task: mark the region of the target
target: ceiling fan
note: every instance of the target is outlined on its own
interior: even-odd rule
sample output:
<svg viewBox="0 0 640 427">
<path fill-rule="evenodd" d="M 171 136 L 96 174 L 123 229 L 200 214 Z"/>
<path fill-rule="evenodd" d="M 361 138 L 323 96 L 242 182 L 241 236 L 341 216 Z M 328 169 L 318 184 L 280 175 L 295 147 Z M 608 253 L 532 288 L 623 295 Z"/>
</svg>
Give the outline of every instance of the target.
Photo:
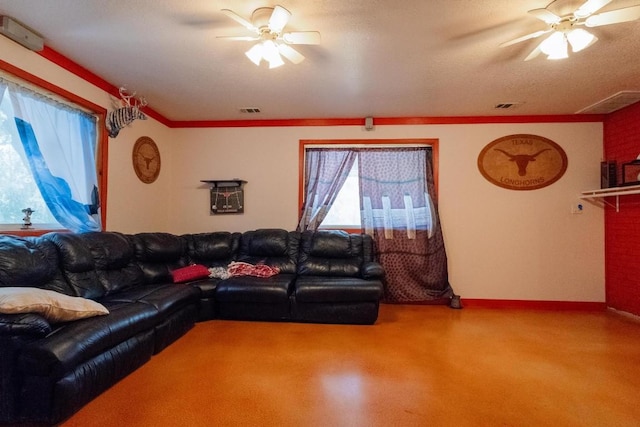
<svg viewBox="0 0 640 427">
<path fill-rule="evenodd" d="M 265 7 L 256 9 L 253 13 L 250 22 L 229 9 L 221 9 L 223 13 L 256 34 L 252 36 L 217 36 L 222 39 L 240 41 L 259 41 L 244 54 L 254 63 L 258 66 L 264 58 L 269 64 L 269 68 L 274 68 L 284 64 L 280 54 L 296 65 L 306 58 L 289 45 L 319 45 L 321 39 L 319 31 L 297 31 L 287 32 L 283 31 L 291 16 L 290 12 L 282 6 L 277 5 L 273 7 Z"/>
<path fill-rule="evenodd" d="M 541 53 L 547 54 L 547 59 L 563 59 L 568 57 L 568 46 L 570 45 L 574 53 L 583 50 L 597 41 L 597 37 L 580 26 L 595 27 L 631 21 L 640 19 L 640 5 L 622 8 L 596 14 L 594 14 L 613 0 L 587 0 L 571 13 L 566 14 L 554 13 L 551 9 L 560 4 L 562 0 L 555 0 L 545 8 L 529 10 L 528 13 L 547 24 L 547 29 L 534 32 L 503 43 L 499 47 L 504 47 L 551 33 L 549 37 L 545 38 L 524 60 L 528 61 L 536 57 Z"/>
</svg>

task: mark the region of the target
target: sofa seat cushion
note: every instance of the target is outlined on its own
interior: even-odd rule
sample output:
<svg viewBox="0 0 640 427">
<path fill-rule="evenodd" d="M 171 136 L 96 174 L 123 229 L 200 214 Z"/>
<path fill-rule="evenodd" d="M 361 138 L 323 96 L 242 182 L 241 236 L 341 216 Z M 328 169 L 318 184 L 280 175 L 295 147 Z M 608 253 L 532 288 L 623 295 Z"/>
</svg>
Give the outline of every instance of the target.
<svg viewBox="0 0 640 427">
<path fill-rule="evenodd" d="M 296 281 L 295 288 L 295 297 L 297 302 L 346 302 L 379 301 L 382 295 L 382 283 L 377 280 L 367 280 L 356 278 L 347 278 L 316 276 L 299 276 Z"/>
<path fill-rule="evenodd" d="M 232 277 L 221 281 L 218 285 L 216 291 L 216 300 L 223 302 L 252 302 L 275 303 L 287 302 L 291 293 L 292 288 L 295 276 L 291 274 L 281 274 L 265 278 L 249 276 Z"/>
<path fill-rule="evenodd" d="M 208 279 L 195 281 L 189 283 L 189 285 L 196 288 L 200 290 L 200 299 L 214 298 L 216 289 L 221 280 L 222 279 L 210 278 Z"/>
<path fill-rule="evenodd" d="M 30 375 L 58 378 L 82 363 L 125 341 L 143 331 L 151 329 L 154 325 L 157 311 L 154 307 L 148 304 L 124 302 L 108 302 L 103 303 L 111 311 L 108 315 L 84 319 L 60 325 L 56 328 L 46 337 L 33 342 L 26 345 L 19 356 L 19 368 Z"/>
<path fill-rule="evenodd" d="M 144 285 L 129 289 L 106 297 L 100 300 L 102 302 L 135 302 L 147 304 L 155 308 L 160 319 L 164 319 L 169 314 L 189 304 L 195 304 L 200 297 L 200 293 L 199 289 L 187 284 L 165 284 L 161 285 Z"/>
</svg>

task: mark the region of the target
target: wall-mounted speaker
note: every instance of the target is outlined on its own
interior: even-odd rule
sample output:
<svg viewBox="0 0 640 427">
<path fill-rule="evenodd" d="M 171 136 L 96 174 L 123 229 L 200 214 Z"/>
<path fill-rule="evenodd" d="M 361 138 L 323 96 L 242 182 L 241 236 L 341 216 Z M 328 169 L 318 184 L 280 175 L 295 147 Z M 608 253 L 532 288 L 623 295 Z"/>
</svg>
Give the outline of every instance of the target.
<svg viewBox="0 0 640 427">
<path fill-rule="evenodd" d="M 41 51 L 44 47 L 44 42 L 43 37 L 8 16 L 0 16 L 0 34 L 1 34 L 15 41 L 28 49 L 35 51 Z"/>
<path fill-rule="evenodd" d="M 373 117 L 366 117 L 365 120 L 365 130 L 370 131 L 374 129 Z"/>
</svg>

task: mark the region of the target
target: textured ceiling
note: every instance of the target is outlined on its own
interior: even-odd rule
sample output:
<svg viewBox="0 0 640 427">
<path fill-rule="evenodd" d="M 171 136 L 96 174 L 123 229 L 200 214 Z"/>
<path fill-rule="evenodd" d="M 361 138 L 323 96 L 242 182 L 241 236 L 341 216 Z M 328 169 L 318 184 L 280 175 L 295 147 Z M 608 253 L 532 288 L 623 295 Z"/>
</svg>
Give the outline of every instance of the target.
<svg viewBox="0 0 640 427">
<path fill-rule="evenodd" d="M 549 0 L 313 0 L 280 0 L 276 3 L 248 0 L 0 0 L 0 14 L 15 18 L 44 36 L 46 45 L 114 85 L 124 85 L 147 98 L 150 106 L 171 121 L 329 118 L 483 116 L 573 114 L 620 91 L 640 91 L 640 20 L 591 29 L 600 40 L 589 48 L 562 61 L 548 61 L 541 56 L 529 62 L 522 61 L 541 39 L 500 48 L 499 43 L 545 28 L 545 24 L 527 14 L 528 10 L 547 6 Z M 248 19 L 255 8 L 279 4 L 293 12 L 286 31 L 317 30 L 322 34 L 321 46 L 296 46 L 307 59 L 299 65 L 287 64 L 279 68 L 256 67 L 243 55 L 251 43 L 216 39 L 221 35 L 251 35 L 247 30 L 220 12 L 225 7 Z M 640 1 L 613 0 L 603 11 L 639 4 Z M 257 107 L 262 111 L 257 114 L 240 113 L 242 107 Z M 512 109 L 494 109 L 497 103 L 517 103 Z M 579 5 L 579 1 L 557 0 L 568 6 Z"/>
</svg>

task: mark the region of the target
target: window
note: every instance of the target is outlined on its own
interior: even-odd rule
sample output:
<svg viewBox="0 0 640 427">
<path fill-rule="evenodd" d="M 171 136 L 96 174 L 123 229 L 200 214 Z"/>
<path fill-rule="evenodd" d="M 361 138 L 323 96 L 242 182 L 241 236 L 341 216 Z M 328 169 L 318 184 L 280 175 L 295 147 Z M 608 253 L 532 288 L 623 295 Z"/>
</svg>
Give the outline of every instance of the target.
<svg viewBox="0 0 640 427">
<path fill-rule="evenodd" d="M 0 68 L 7 70 L 12 74 L 0 73 L 0 230 L 21 234 L 20 229 L 26 216 L 25 211 L 28 207 L 33 211 L 31 221 L 35 230 L 62 228 L 77 232 L 102 230 L 102 216 L 100 209 L 99 188 L 105 187 L 99 178 L 97 159 L 101 159 L 98 140 L 107 138 L 98 132 L 98 120 L 106 115 L 106 110 L 0 61 Z"/>
<path fill-rule="evenodd" d="M 4 95 L 0 101 L 0 224 L 23 224 L 23 209 L 30 208 L 35 212 L 31 220 L 41 224 L 46 224 L 46 228 L 56 228 L 61 227 L 51 213 L 44 200 L 29 169 L 25 153 L 15 124 L 13 111 L 7 90 Z"/>
<path fill-rule="evenodd" d="M 339 192 L 336 198 L 319 228 L 323 229 L 327 228 L 332 229 L 359 229 L 361 225 L 360 194 L 358 172 L 358 161 L 356 159 L 345 182 Z"/>
<path fill-rule="evenodd" d="M 405 165 L 414 164 L 417 153 L 429 151 L 429 161 L 433 166 L 433 174 L 435 180 L 437 168 L 437 140 L 401 140 L 397 141 L 360 141 L 350 144 L 345 141 L 333 142 L 301 141 L 301 163 L 300 196 L 302 216 L 300 220 L 300 229 L 337 229 L 352 230 L 368 229 L 380 220 L 380 200 L 366 196 L 372 192 L 371 182 L 378 181 L 386 187 L 383 204 L 393 201 L 393 207 L 387 207 L 384 215 L 392 215 L 394 223 L 401 227 L 407 227 L 401 214 L 406 208 L 414 212 L 413 202 L 417 202 L 415 213 L 418 217 L 411 216 L 411 228 L 416 225 L 415 221 L 428 223 L 430 203 L 425 186 L 427 180 L 422 180 L 423 187 L 412 186 L 412 191 L 422 188 L 421 196 L 414 196 L 413 201 L 404 194 L 408 184 Z M 376 166 L 383 159 L 378 156 L 384 152 L 386 161 Z M 404 196 L 396 194 L 397 190 L 403 192 Z M 390 191 L 391 199 L 385 194 Z M 389 160 L 393 166 L 389 170 Z M 376 171 L 380 167 L 385 168 Z"/>
</svg>

